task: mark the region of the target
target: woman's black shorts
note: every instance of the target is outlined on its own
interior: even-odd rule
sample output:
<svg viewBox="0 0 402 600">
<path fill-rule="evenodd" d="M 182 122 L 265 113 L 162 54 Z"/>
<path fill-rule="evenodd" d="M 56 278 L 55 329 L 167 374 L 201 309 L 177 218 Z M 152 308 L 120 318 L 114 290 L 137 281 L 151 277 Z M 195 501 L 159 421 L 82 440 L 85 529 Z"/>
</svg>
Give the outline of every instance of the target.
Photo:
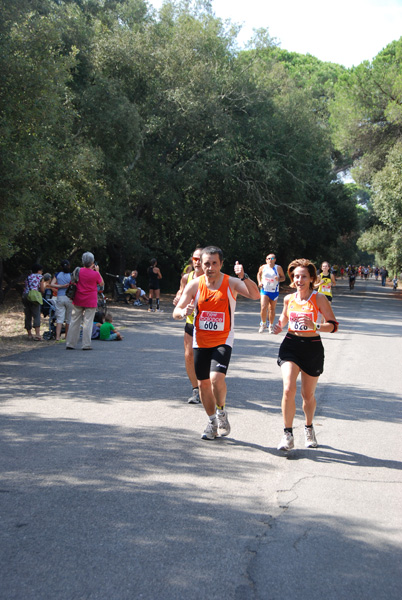
<svg viewBox="0 0 402 600">
<path fill-rule="evenodd" d="M 277 363 L 280 367 L 284 362 L 292 362 L 298 365 L 303 372 L 313 377 L 318 377 L 324 371 L 324 350 L 320 336 L 308 337 L 302 337 L 287 333 L 280 347 Z"/>
</svg>

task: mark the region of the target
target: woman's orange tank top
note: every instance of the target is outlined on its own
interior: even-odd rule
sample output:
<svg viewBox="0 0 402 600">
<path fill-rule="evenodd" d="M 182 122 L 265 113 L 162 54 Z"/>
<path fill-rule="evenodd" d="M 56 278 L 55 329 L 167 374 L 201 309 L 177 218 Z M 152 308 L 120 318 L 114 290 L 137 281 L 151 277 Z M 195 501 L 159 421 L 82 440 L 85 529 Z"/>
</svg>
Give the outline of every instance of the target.
<svg viewBox="0 0 402 600">
<path fill-rule="evenodd" d="M 298 302 L 296 293 L 291 295 L 288 304 L 287 314 L 288 318 L 288 330 L 291 332 L 299 332 L 314 331 L 313 327 L 309 328 L 303 325 L 299 325 L 298 318 L 300 314 L 308 314 L 313 322 L 317 322 L 319 311 L 317 304 L 317 292 L 315 289 L 306 301 Z"/>
</svg>

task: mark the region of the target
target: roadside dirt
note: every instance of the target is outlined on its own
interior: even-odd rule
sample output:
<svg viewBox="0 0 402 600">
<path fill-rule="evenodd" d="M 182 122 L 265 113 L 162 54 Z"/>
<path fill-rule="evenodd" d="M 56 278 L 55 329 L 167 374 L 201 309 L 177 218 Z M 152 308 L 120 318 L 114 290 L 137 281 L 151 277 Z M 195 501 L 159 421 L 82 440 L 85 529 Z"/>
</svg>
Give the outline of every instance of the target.
<svg viewBox="0 0 402 600">
<path fill-rule="evenodd" d="M 7 297 L 4 304 L 0 305 L 0 358 L 23 352 L 31 351 L 44 346 L 50 346 L 56 343 L 64 343 L 51 340 L 32 341 L 28 339 L 26 330 L 24 328 L 24 312 L 20 297 L 16 292 L 12 291 Z M 128 327 L 144 322 L 157 319 L 159 320 L 170 319 L 173 308 L 172 302 L 174 295 L 165 294 L 161 299 L 161 308 L 165 311 L 159 314 L 155 313 L 148 313 L 146 304 L 141 307 L 135 307 L 131 304 L 127 305 L 122 302 L 118 303 L 107 297 L 108 311 L 112 312 L 114 316 L 114 322 L 119 329 L 123 330 Z M 41 337 L 45 331 L 49 331 L 49 318 L 42 316 L 41 321 Z"/>
</svg>

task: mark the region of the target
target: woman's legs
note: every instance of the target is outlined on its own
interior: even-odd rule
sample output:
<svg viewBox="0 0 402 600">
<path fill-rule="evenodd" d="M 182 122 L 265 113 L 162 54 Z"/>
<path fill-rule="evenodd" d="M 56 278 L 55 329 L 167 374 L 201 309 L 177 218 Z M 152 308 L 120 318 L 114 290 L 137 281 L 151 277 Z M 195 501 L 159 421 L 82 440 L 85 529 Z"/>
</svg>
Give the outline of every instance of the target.
<svg viewBox="0 0 402 600">
<path fill-rule="evenodd" d="M 92 327 L 95 314 L 96 310 L 96 307 L 92 308 L 85 308 L 84 311 L 83 325 L 82 346 L 83 349 L 87 348 L 91 348 L 91 341 Z"/>
<path fill-rule="evenodd" d="M 301 374 L 301 393 L 303 401 L 303 409 L 305 416 L 305 425 L 308 426 L 312 425 L 316 407 L 315 391 L 318 381 L 319 377 L 313 377 L 303 372 Z"/>
<path fill-rule="evenodd" d="M 83 316 L 84 308 L 79 306 L 73 306 L 72 315 L 70 326 L 66 342 L 66 348 L 75 348 L 78 342 L 79 338 L 81 321 Z"/>
<path fill-rule="evenodd" d="M 281 368 L 283 382 L 282 411 L 285 428 L 292 428 L 296 410 L 296 405 L 295 400 L 297 385 L 297 378 L 300 372 L 300 368 L 294 363 L 289 361 L 282 363 Z"/>
<path fill-rule="evenodd" d="M 28 337 L 30 339 L 32 339 L 32 316 L 30 308 L 30 304 L 26 298 L 27 297 L 23 296 L 22 301 L 24 309 L 24 327 L 27 331 Z"/>
</svg>

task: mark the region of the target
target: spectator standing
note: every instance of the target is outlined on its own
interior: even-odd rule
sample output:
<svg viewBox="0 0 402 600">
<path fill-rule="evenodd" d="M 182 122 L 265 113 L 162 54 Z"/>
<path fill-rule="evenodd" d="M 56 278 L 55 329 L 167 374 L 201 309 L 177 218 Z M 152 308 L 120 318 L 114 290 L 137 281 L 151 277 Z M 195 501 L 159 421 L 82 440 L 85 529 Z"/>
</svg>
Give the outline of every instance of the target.
<svg viewBox="0 0 402 600">
<path fill-rule="evenodd" d="M 72 318 L 67 337 L 66 349 L 70 350 L 75 348 L 79 339 L 81 322 L 83 323 L 82 346 L 82 350 L 92 350 L 91 343 L 92 326 L 97 307 L 98 297 L 98 285 L 103 286 L 104 282 L 99 272 L 99 267 L 94 261 L 94 255 L 90 252 L 85 252 L 82 256 L 82 262 L 83 266 L 79 271 L 76 293 L 73 302 Z"/>
<path fill-rule="evenodd" d="M 154 312 L 153 305 L 153 299 L 155 296 L 156 302 L 156 312 L 162 312 L 160 309 L 160 284 L 159 282 L 162 277 L 161 271 L 157 265 L 157 261 L 154 257 L 150 262 L 150 266 L 147 271 L 149 280 L 149 307 L 148 312 Z"/>
<path fill-rule="evenodd" d="M 29 340 L 41 341 L 40 331 L 41 317 L 41 304 L 32 302 L 28 300 L 28 293 L 32 290 L 37 290 L 43 294 L 45 287 L 43 276 L 43 268 L 41 264 L 36 263 L 32 265 L 32 272 L 26 279 L 22 299 L 24 309 L 25 321 L 25 328 L 27 332 Z M 32 326 L 35 330 L 35 336 L 32 335 Z"/>
<path fill-rule="evenodd" d="M 56 341 L 59 341 L 61 337 L 62 326 L 65 322 L 65 338 L 66 340 L 72 313 L 72 300 L 66 296 L 66 290 L 71 281 L 70 264 L 68 260 L 63 260 L 60 266 L 61 270 L 53 277 L 51 284 L 52 287 L 57 289 L 57 295 L 55 300 L 56 318 Z"/>
</svg>

